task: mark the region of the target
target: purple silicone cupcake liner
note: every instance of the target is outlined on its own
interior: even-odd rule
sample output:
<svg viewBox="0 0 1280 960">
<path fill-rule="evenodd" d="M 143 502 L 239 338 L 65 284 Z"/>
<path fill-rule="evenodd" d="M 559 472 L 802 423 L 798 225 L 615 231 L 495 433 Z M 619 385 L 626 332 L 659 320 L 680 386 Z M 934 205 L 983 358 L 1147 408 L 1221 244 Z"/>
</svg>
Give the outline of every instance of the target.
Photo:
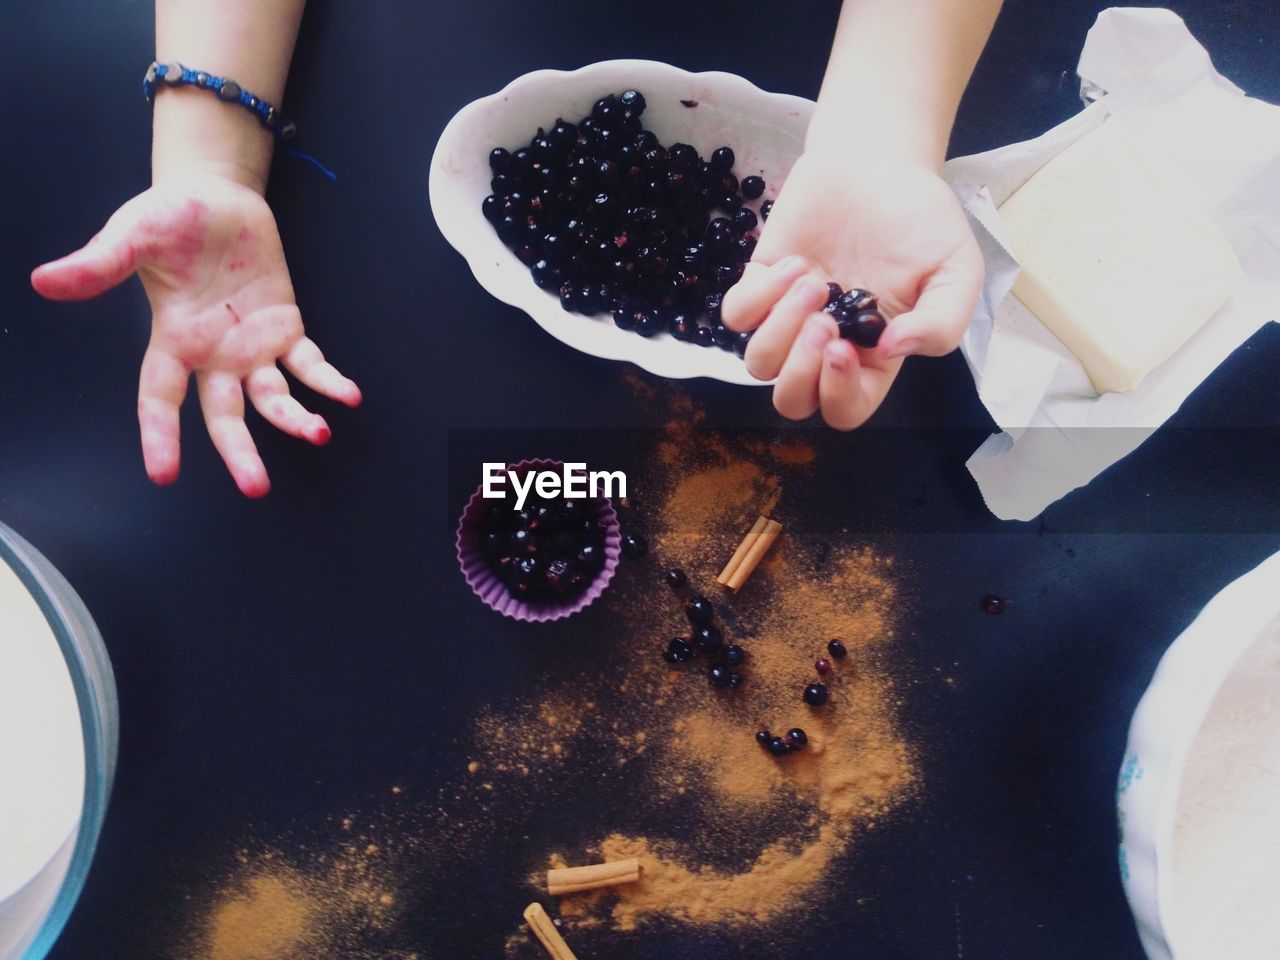
<svg viewBox="0 0 1280 960">
<path fill-rule="evenodd" d="M 513 596 L 483 556 L 480 547 L 486 501 L 478 487 L 464 508 L 458 524 L 456 539 L 457 556 L 462 573 L 472 590 L 486 605 L 505 616 L 521 621 L 548 622 L 568 617 L 587 607 L 601 595 L 614 576 L 621 552 L 619 523 L 615 509 L 606 497 L 585 501 L 595 508 L 597 518 L 605 521 L 608 528 L 605 540 L 605 563 L 586 590 L 573 599 L 560 603 L 528 603 Z M 507 467 L 508 471 L 521 472 L 532 470 L 560 470 L 564 465 L 560 461 L 535 459 L 522 461 Z"/>
</svg>

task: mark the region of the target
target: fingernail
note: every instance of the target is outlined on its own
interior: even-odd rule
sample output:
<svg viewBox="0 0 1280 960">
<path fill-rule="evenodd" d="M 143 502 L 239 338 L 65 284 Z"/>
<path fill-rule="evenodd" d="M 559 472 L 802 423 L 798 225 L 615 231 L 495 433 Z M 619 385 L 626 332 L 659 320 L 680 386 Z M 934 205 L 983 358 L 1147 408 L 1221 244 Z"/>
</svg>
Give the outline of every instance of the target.
<svg viewBox="0 0 1280 960">
<path fill-rule="evenodd" d="M 840 349 L 833 348 L 827 348 L 825 357 L 828 367 L 837 373 L 843 374 L 849 372 L 852 368 L 851 361 L 847 351 Z"/>
<path fill-rule="evenodd" d="M 795 301 L 814 300 L 821 295 L 824 303 L 827 295 L 826 285 L 816 277 L 808 276 L 800 276 L 787 291 L 787 296 Z"/>
<path fill-rule="evenodd" d="M 818 318 L 812 318 L 807 321 L 802 335 L 806 346 L 815 351 L 821 351 L 832 337 L 831 331 Z"/>
<path fill-rule="evenodd" d="M 920 340 L 916 338 L 909 338 L 901 341 L 894 347 L 887 352 L 886 356 L 890 359 L 897 359 L 915 353 L 919 348 L 921 344 Z"/>
</svg>

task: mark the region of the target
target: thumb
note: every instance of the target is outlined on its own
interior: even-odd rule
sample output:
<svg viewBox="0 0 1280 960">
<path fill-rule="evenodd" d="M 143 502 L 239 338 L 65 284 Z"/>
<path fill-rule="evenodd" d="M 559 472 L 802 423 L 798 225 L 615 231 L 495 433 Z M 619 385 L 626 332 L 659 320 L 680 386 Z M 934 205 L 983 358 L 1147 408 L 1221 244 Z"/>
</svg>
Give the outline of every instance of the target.
<svg viewBox="0 0 1280 960">
<path fill-rule="evenodd" d="M 121 222 L 118 212 L 98 234 L 80 249 L 62 258 L 36 267 L 31 276 L 32 287 L 44 298 L 61 301 L 78 301 L 95 297 L 118 285 L 134 273 L 137 267 L 138 252 L 130 241 L 130 229 Z"/>
<path fill-rule="evenodd" d="M 886 358 L 898 358 L 912 354 L 939 356 L 949 353 L 958 346 L 969 323 L 981 292 L 984 276 L 984 264 L 980 253 L 976 249 L 964 251 L 931 277 L 912 308 L 889 322 L 876 351 Z"/>
</svg>

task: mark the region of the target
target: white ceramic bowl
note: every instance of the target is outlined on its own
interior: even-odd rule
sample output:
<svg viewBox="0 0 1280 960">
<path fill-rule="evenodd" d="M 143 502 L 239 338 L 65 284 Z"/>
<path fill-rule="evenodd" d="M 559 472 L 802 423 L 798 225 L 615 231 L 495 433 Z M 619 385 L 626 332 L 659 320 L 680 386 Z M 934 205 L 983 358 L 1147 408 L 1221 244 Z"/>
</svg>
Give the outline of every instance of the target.
<svg viewBox="0 0 1280 960">
<path fill-rule="evenodd" d="M 564 312 L 553 292 L 541 290 L 481 214 L 481 201 L 490 193 L 488 155 L 495 146 L 512 148 L 526 144 L 539 127 L 550 128 L 559 116 L 574 122 L 589 114 L 596 98 L 630 88 L 641 90 L 648 104 L 642 122 L 665 144 L 688 142 L 706 156 L 719 145 L 731 145 L 736 155 L 735 173 L 741 178 L 751 174 L 763 175 L 768 186 L 764 198 L 773 198 L 800 153 L 814 104 L 805 98 L 765 92 L 739 76 L 721 72 L 691 73 L 664 63 L 642 60 L 616 60 L 597 63 L 569 72 L 544 69 L 521 76 L 497 93 L 473 102 L 456 114 L 440 137 L 430 167 L 430 201 L 439 228 L 451 245 L 463 255 L 480 284 L 493 296 L 524 311 L 557 339 L 592 356 L 630 361 L 655 374 L 672 378 L 704 376 L 736 384 L 759 385 L 734 353 L 675 341 L 664 332 L 650 339 L 617 328 L 606 313 L 593 318 Z"/>
<path fill-rule="evenodd" d="M 1260 641 L 1270 642 L 1280 628 L 1280 554 L 1275 555 L 1222 590 L 1167 651 L 1134 715 L 1118 785 L 1119 849 L 1121 875 L 1147 955 L 1154 960 L 1181 960 L 1179 924 L 1186 922 L 1185 911 L 1177 910 L 1174 863 L 1175 827 L 1189 756 L 1219 691 L 1242 656 Z M 1233 954 L 1221 953 L 1227 960 L 1241 960 Z"/>
</svg>

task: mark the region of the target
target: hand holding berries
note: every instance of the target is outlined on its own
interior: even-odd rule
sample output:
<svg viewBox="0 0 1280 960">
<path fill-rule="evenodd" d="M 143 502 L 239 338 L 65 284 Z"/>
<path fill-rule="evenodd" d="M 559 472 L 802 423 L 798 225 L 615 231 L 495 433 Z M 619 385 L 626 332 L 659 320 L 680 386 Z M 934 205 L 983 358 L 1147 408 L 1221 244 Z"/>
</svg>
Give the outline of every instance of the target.
<svg viewBox="0 0 1280 960">
<path fill-rule="evenodd" d="M 760 239 L 742 279 L 726 293 L 721 308 L 723 323 L 732 330 L 755 332 L 745 354 L 749 372 L 761 380 L 775 379 L 774 404 L 784 417 L 803 420 L 819 410 L 828 424 L 841 430 L 860 426 L 880 405 L 907 354 L 942 355 L 957 346 L 980 292 L 985 270 L 982 258 L 958 201 L 936 170 L 922 164 L 862 151 L 855 156 L 817 145 L 797 160 L 762 228 Z M 875 291 L 880 297 L 880 316 L 891 318 L 873 349 L 861 349 L 841 336 L 837 318 L 824 313 L 830 280 Z M 846 318 L 846 327 L 870 343 L 874 317 L 857 318 L 857 312 Z"/>
</svg>

